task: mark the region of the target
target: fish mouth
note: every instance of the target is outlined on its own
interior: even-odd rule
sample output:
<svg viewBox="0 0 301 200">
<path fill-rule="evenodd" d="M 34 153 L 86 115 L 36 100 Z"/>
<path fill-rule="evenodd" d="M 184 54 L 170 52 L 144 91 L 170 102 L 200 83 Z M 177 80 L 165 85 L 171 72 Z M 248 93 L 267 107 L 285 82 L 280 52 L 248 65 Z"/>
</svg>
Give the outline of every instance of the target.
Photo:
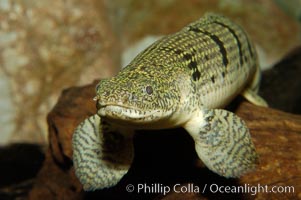
<svg viewBox="0 0 301 200">
<path fill-rule="evenodd" d="M 154 120 L 159 117 L 160 113 L 161 113 L 160 110 L 143 110 L 139 108 L 123 105 L 118 105 L 106 104 L 108 105 L 103 105 L 99 107 L 99 112 L 98 110 L 99 115 L 105 117 L 117 120 L 134 122 L 145 121 L 145 122 L 149 121 Z"/>
</svg>

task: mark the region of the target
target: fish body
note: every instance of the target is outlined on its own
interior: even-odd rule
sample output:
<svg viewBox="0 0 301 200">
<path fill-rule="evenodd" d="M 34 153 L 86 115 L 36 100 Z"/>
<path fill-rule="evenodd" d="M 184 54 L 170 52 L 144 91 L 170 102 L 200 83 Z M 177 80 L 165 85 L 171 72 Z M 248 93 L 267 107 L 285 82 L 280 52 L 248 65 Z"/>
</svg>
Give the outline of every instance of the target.
<svg viewBox="0 0 301 200">
<path fill-rule="evenodd" d="M 160 129 L 180 127 L 185 128 L 195 141 L 195 147 L 199 157 L 209 169 L 225 177 L 237 177 L 253 169 L 256 165 L 257 155 L 248 130 L 244 122 L 232 112 L 221 109 L 238 95 L 241 94 L 252 103 L 262 106 L 267 106 L 264 100 L 257 95 L 260 77 L 260 71 L 256 52 L 247 35 L 241 27 L 223 16 L 209 13 L 199 20 L 188 25 L 178 32 L 164 37 L 151 45 L 138 55 L 131 63 L 121 70 L 117 76 L 99 82 L 96 89 L 97 113 L 80 124 L 73 135 L 74 161 L 76 173 L 86 190 L 91 190 L 113 186 L 120 180 L 130 167 L 133 157 L 131 141 L 133 131 L 139 129 Z M 116 144 L 116 148 L 109 151 L 103 151 L 105 143 Z M 106 140 L 108 132 L 120 139 Z M 120 158 L 106 160 L 110 156 Z M 91 152 L 86 149 L 98 149 Z"/>
</svg>

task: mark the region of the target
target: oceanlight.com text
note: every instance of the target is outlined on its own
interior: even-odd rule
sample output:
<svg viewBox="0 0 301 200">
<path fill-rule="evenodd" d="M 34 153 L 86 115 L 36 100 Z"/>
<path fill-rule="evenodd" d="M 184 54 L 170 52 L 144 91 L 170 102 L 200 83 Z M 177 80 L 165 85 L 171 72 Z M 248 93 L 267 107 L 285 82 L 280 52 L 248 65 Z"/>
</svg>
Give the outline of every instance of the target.
<svg viewBox="0 0 301 200">
<path fill-rule="evenodd" d="M 176 184 L 172 186 L 160 184 L 161 183 L 156 183 L 148 184 L 145 183 L 141 184 L 135 184 L 137 185 L 129 184 L 125 187 L 126 191 L 131 193 L 134 192 L 140 194 L 144 193 L 145 194 L 161 194 L 165 195 L 170 192 L 181 193 L 215 193 L 238 194 L 242 194 L 247 193 L 253 195 L 260 193 L 294 193 L 296 189 L 292 186 L 271 186 L 258 184 L 256 185 L 246 184 L 237 186 L 229 185 L 219 185 L 214 183 L 212 184 L 206 184 L 201 187 L 201 186 L 193 184 L 194 183 L 184 185 L 180 184 Z"/>
</svg>

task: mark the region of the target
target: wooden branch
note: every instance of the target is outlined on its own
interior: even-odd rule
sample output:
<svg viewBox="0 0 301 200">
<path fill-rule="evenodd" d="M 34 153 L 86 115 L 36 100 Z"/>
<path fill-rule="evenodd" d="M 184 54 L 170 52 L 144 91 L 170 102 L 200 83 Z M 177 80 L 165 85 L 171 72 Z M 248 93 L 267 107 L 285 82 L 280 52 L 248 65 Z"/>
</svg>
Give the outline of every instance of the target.
<svg viewBox="0 0 301 200">
<path fill-rule="evenodd" d="M 71 140 L 74 129 L 82 120 L 96 112 L 95 103 L 92 99 L 94 95 L 95 83 L 84 87 L 75 87 L 64 91 L 57 104 L 48 116 L 49 132 L 49 147 L 44 165 L 39 173 L 34 187 L 30 194 L 30 199 L 81 199 L 85 196 L 92 197 L 104 197 L 108 199 L 122 197 L 123 199 L 136 197 L 140 199 L 156 197 L 158 199 L 192 199 L 229 198 L 245 198 L 252 199 L 256 198 L 269 199 L 290 199 L 301 198 L 301 116 L 290 114 L 269 108 L 261 108 L 244 101 L 237 101 L 232 105 L 239 105 L 234 111 L 245 120 L 251 132 L 253 140 L 260 157 L 260 163 L 256 170 L 238 179 L 226 179 L 211 172 L 204 167 L 200 166 L 194 149 L 193 141 L 183 129 L 178 129 L 154 131 L 140 131 L 135 137 L 135 157 L 134 162 L 129 172 L 116 187 L 106 190 L 89 193 L 83 193 L 81 186 L 74 174 L 72 163 L 72 153 Z M 164 196 L 158 193 L 138 194 L 137 192 L 129 193 L 124 190 L 127 184 L 136 184 L 145 183 L 149 185 L 156 183 L 172 187 L 176 184 L 181 184 L 177 187 L 197 186 L 201 190 L 206 184 L 208 188 L 204 193 L 177 193 L 173 191 Z M 234 187 L 243 186 L 254 187 L 259 185 L 265 187 L 266 184 L 270 190 L 274 186 L 294 186 L 294 193 L 268 193 L 260 191 L 254 196 L 253 187 L 250 193 L 237 194 L 213 193 L 208 190 L 211 184 Z"/>
</svg>

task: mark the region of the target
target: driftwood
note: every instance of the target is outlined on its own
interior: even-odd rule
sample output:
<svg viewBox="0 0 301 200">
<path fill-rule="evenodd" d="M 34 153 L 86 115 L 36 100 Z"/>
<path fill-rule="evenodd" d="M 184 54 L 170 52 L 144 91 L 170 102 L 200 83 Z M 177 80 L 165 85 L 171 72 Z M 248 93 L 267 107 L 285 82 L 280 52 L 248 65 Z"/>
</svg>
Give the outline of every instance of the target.
<svg viewBox="0 0 301 200">
<path fill-rule="evenodd" d="M 89 199 L 95 197 L 109 199 L 130 199 L 134 198 L 143 199 L 209 199 L 224 198 L 235 199 L 239 198 L 250 199 L 292 199 L 301 198 L 301 116 L 287 113 L 270 108 L 263 108 L 255 106 L 239 98 L 232 103 L 229 109 L 244 119 L 250 129 L 253 140 L 260 157 L 260 162 L 256 170 L 238 179 L 225 179 L 211 172 L 199 163 L 194 148 L 193 141 L 183 129 L 177 129 L 157 131 L 139 131 L 134 138 L 135 152 L 134 162 L 129 172 L 116 187 L 100 191 L 85 193 L 74 174 L 72 163 L 72 152 L 71 141 L 73 130 L 83 119 L 96 112 L 95 103 L 92 99 L 94 95 L 95 83 L 84 87 L 75 87 L 65 90 L 62 94 L 57 104 L 48 116 L 49 132 L 49 146 L 44 164 L 36 179 L 34 188 L 30 193 L 30 199 Z M 176 193 L 172 191 L 165 195 L 155 192 L 134 191 L 130 193 L 125 190 L 128 183 L 135 186 L 145 183 L 149 186 L 161 188 L 166 185 L 172 189 L 175 184 L 180 184 L 176 187 L 200 189 L 200 191 Z M 249 192 L 243 193 L 210 192 L 209 185 L 213 191 L 215 185 L 234 187 L 242 186 L 249 187 Z M 274 185 L 282 190 L 284 186 L 293 186 L 295 191 L 277 193 L 260 191 L 254 196 L 254 187 L 259 185 L 271 189 Z M 203 194 L 203 190 L 206 184 L 207 188 Z"/>
<path fill-rule="evenodd" d="M 197 158 L 192 140 L 184 130 L 179 129 L 156 131 L 141 131 L 137 133 L 134 140 L 135 150 L 135 157 L 134 162 L 129 172 L 116 187 L 94 192 L 83 192 L 81 185 L 75 176 L 72 164 L 72 154 L 71 139 L 74 128 L 85 118 L 96 112 L 95 103 L 92 99 L 94 95 L 95 83 L 84 87 L 76 87 L 65 90 L 54 108 L 48 115 L 49 135 L 49 146 L 44 164 L 35 181 L 34 187 L 29 195 L 29 199 L 121 199 L 234 199 L 301 199 L 301 115 L 290 114 L 285 112 L 301 114 L 300 98 L 301 82 L 299 78 L 301 71 L 301 49 L 299 48 L 285 58 L 272 69 L 264 73 L 261 90 L 261 94 L 269 103 L 271 107 L 280 109 L 281 111 L 270 108 L 261 108 L 248 103 L 238 97 L 228 108 L 244 119 L 250 129 L 253 141 L 260 156 L 260 162 L 256 170 L 238 179 L 225 179 L 211 172 L 202 165 Z M 131 193 L 126 191 L 126 186 L 131 183 L 135 186 L 144 183 L 152 188 L 153 192 L 139 193 L 135 191 Z M 246 187 L 244 193 L 227 192 L 221 186 L 227 186 L 231 188 Z M 172 191 L 165 195 L 162 194 L 163 188 L 173 188 L 177 183 L 176 191 Z M 280 191 L 276 193 L 263 191 L 262 186 L 271 191 L 274 186 Z M 221 192 L 210 191 L 210 187 L 215 191 L 217 185 L 221 187 Z M 181 189 L 194 191 L 176 193 Z M 202 191 L 206 185 L 205 193 Z M 154 191 L 156 188 L 162 192 Z M 201 191 L 196 191 L 197 187 Z"/>
</svg>

